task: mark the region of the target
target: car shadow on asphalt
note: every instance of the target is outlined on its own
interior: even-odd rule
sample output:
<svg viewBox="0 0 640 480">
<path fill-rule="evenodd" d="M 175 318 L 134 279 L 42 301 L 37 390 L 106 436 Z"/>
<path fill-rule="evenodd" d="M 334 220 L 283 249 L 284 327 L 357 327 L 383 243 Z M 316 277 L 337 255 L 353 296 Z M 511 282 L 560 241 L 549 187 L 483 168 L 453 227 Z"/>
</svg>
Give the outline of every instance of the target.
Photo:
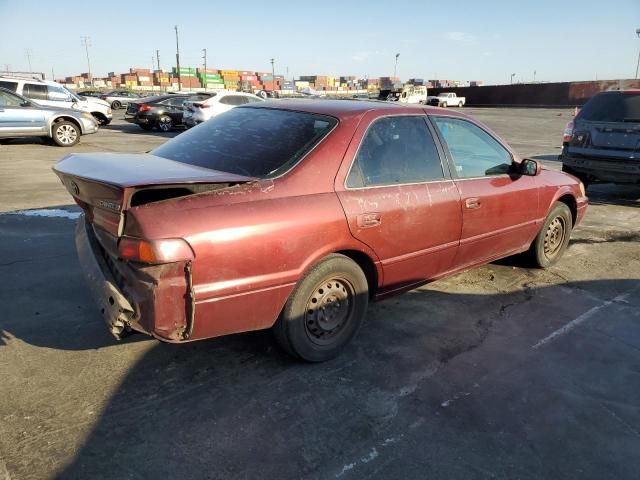
<svg viewBox="0 0 640 480">
<path fill-rule="evenodd" d="M 443 398 L 459 395 L 447 379 L 425 386 L 425 382 L 457 357 L 482 345 L 492 332 L 508 340 L 508 346 L 491 347 L 488 356 L 499 363 L 522 363 L 537 340 L 593 307 L 593 297 L 601 297 L 603 302 L 639 287 L 639 280 L 611 280 L 570 282 L 559 285 L 531 286 L 530 282 L 509 292 L 478 294 L 419 289 L 372 306 L 360 334 L 338 359 L 322 364 L 304 364 L 282 353 L 267 330 L 180 345 L 156 344 L 132 366 L 71 462 L 58 474 L 58 479 L 189 478 L 335 478 L 353 458 L 364 467 L 362 452 L 381 451 L 413 432 L 417 435 L 416 425 L 439 421 L 433 412 L 440 410 Z M 34 338 L 27 330 L 13 329 L 9 335 L 39 346 L 58 349 L 95 349 L 116 342 L 105 338 L 106 329 L 96 311 L 75 319 L 83 326 L 65 343 L 60 341 L 58 324 L 46 323 Z M 538 459 L 523 450 L 505 448 L 500 455 L 506 469 L 511 462 L 541 475 L 552 472 L 552 465 L 541 466 Z M 538 438 L 535 448 L 575 453 L 560 428 Z M 425 465 L 439 460 L 424 453 L 416 457 L 400 450 L 398 460 Z M 58 459 L 57 442 L 43 446 L 40 455 Z M 588 291 L 590 296 L 568 306 L 567 294 Z M 523 432 L 503 432 L 514 446 Z M 435 442 L 430 433 L 422 431 L 420 442 Z M 80 279 L 74 278 L 79 296 L 85 293 Z M 122 341 L 124 345 L 144 337 L 137 335 Z M 487 431 L 485 442 L 496 443 L 496 439 Z M 457 440 L 447 447 L 453 455 Z M 520 425 L 520 418 L 503 421 Z M 556 311 L 564 303 L 563 312 Z"/>
<path fill-rule="evenodd" d="M 139 125 L 131 123 L 113 123 L 111 124 L 99 127 L 102 130 L 108 130 L 121 132 L 130 134 L 158 136 L 166 138 L 173 138 L 186 130 L 182 127 L 177 127 L 169 132 L 163 132 L 154 128 L 153 130 L 144 130 Z"/>
</svg>

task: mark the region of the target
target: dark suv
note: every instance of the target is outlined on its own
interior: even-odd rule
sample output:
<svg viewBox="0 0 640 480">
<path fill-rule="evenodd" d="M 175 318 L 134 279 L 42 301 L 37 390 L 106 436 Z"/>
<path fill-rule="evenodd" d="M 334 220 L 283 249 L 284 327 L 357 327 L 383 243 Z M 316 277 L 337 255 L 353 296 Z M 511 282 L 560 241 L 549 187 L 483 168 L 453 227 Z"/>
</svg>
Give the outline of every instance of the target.
<svg viewBox="0 0 640 480">
<path fill-rule="evenodd" d="M 573 121 L 566 125 L 563 141 L 563 148 L 560 158 L 563 170 L 579 178 L 585 185 L 597 181 L 617 183 L 640 183 L 640 90 L 602 92 L 592 97 L 579 112 Z"/>
</svg>

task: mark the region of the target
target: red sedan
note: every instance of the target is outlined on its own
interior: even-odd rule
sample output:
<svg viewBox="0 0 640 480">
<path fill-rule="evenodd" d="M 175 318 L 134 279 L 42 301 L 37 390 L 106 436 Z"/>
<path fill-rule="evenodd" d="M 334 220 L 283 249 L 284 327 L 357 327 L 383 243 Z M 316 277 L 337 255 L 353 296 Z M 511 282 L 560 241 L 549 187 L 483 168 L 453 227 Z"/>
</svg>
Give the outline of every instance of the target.
<svg viewBox="0 0 640 480">
<path fill-rule="evenodd" d="M 366 314 L 368 302 L 504 257 L 528 250 L 539 267 L 546 267 L 557 261 L 567 247 L 572 229 L 584 216 L 588 204 L 582 184 L 570 175 L 544 169 L 534 160 L 522 159 L 491 130 L 464 114 L 436 108 L 358 101 L 292 100 L 239 107 L 182 134 L 148 154 L 72 154 L 61 160 L 53 169 L 84 212 L 77 228 L 76 242 L 81 264 L 110 331 L 117 337 L 136 330 L 168 342 L 183 342 L 272 327 L 284 349 L 310 362 L 333 358 L 354 337 Z"/>
</svg>

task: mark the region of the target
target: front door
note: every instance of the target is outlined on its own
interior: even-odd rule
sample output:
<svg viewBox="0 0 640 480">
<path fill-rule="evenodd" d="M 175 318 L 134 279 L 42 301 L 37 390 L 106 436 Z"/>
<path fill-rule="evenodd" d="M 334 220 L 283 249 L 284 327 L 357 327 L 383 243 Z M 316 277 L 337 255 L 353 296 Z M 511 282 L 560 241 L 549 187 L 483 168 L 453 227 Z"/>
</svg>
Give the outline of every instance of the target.
<svg viewBox="0 0 640 480">
<path fill-rule="evenodd" d="M 46 132 L 46 125 L 44 115 L 41 109 L 26 105 L 23 99 L 6 91 L 0 91 L 0 137 L 40 135 Z"/>
<path fill-rule="evenodd" d="M 538 178 L 516 174 L 511 153 L 489 133 L 464 117 L 430 116 L 447 148 L 461 198 L 463 217 L 462 233 L 455 263 L 456 268 L 483 262 L 498 257 L 505 256 L 528 247 L 540 226 L 537 221 L 539 194 Z"/>
<path fill-rule="evenodd" d="M 336 190 L 346 215 L 352 235 L 370 247 L 381 261 L 384 274 L 382 292 L 410 288 L 449 270 L 457 250 L 461 226 L 461 211 L 458 191 L 441 159 L 425 115 L 400 115 L 375 118 L 380 113 L 374 112 L 364 118 L 348 149 L 346 159 L 353 159 L 346 181 L 336 183 Z"/>
</svg>

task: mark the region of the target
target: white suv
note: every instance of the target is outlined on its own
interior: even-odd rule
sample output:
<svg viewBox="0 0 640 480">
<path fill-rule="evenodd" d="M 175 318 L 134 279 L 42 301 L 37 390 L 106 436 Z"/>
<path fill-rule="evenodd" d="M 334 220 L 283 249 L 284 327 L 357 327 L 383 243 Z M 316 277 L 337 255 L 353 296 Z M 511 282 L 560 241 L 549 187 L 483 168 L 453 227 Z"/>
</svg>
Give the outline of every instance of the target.
<svg viewBox="0 0 640 480">
<path fill-rule="evenodd" d="M 36 102 L 41 105 L 63 108 L 70 108 L 86 112 L 91 113 L 100 125 L 106 125 L 110 123 L 113 117 L 110 105 L 103 100 L 91 97 L 80 97 L 68 90 L 64 86 L 52 81 L 5 76 L 0 76 L 0 87 L 4 88 L 16 93 Z"/>
<path fill-rule="evenodd" d="M 229 110 L 237 106 L 252 103 L 259 103 L 265 100 L 253 94 L 238 92 L 232 92 L 222 91 L 215 93 L 209 98 L 205 100 L 189 101 L 184 102 L 184 107 L 183 122 L 186 127 L 192 127 L 207 120 L 212 117 Z"/>
</svg>

